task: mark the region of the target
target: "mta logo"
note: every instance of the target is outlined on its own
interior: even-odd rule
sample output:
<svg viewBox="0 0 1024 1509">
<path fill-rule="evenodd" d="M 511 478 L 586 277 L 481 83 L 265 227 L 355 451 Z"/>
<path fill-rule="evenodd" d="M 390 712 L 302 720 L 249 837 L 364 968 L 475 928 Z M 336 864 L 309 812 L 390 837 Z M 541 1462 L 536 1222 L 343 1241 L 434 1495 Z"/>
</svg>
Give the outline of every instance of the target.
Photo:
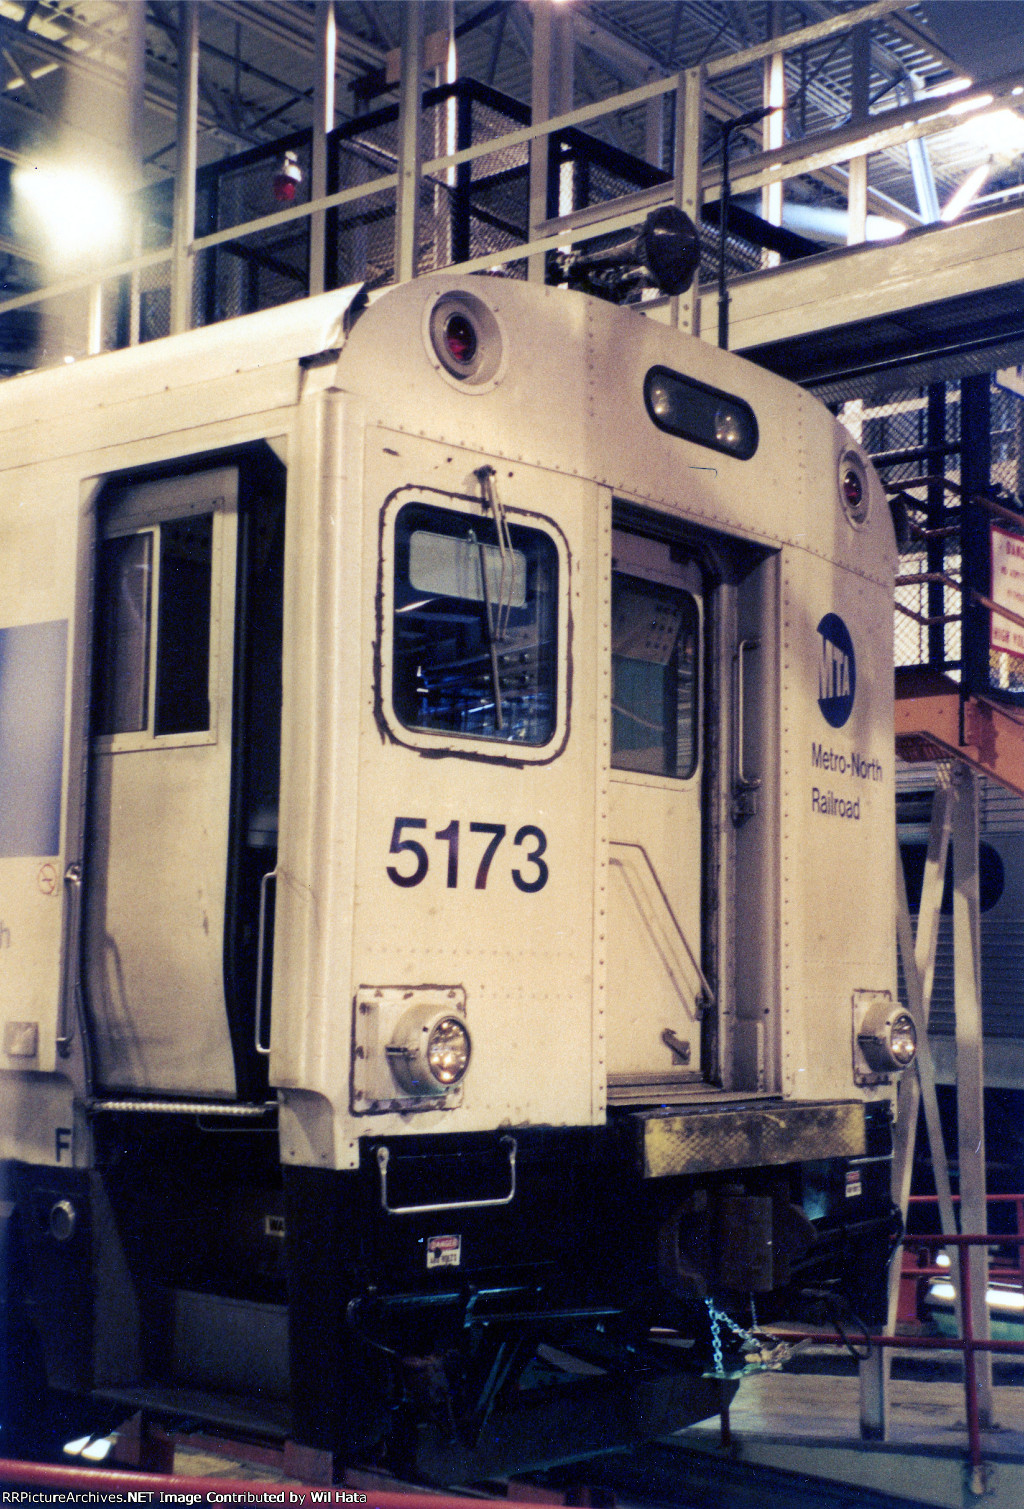
<svg viewBox="0 0 1024 1509">
<path fill-rule="evenodd" d="M 831 727 L 840 728 L 848 721 L 853 707 L 856 683 L 856 670 L 854 648 L 850 634 L 843 620 L 837 614 L 829 613 L 818 624 L 817 631 L 820 636 L 820 657 L 818 679 L 818 704 L 824 718 Z"/>
</svg>

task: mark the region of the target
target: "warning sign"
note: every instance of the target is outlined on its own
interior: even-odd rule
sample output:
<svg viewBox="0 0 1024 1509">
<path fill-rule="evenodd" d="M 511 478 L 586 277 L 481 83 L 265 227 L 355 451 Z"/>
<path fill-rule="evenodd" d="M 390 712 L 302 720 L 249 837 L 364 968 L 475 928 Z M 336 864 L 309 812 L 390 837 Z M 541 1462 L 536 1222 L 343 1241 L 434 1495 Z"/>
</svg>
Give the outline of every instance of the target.
<svg viewBox="0 0 1024 1509">
<path fill-rule="evenodd" d="M 461 1265 L 461 1235 L 437 1235 L 428 1238 L 426 1246 L 426 1265 L 428 1269 L 440 1267 L 455 1267 Z"/>
<path fill-rule="evenodd" d="M 992 649 L 1006 652 L 1024 659 L 1024 537 L 1010 533 L 993 526 L 991 530 L 992 597 L 995 610 L 991 615 L 991 634 L 990 641 Z"/>
</svg>

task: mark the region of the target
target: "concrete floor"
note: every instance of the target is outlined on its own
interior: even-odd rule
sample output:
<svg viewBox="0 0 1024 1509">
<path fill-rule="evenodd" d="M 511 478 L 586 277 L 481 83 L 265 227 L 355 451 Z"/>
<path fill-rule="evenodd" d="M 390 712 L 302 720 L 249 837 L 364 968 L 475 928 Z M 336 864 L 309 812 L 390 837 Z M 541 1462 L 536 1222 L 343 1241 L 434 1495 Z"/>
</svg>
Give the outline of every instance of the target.
<svg viewBox="0 0 1024 1509">
<path fill-rule="evenodd" d="M 859 1429 L 859 1382 L 855 1373 L 783 1372 L 757 1374 L 744 1379 L 730 1410 L 732 1455 L 742 1460 L 862 1486 L 891 1494 L 895 1505 L 902 1499 L 952 1509 L 984 1504 L 985 1509 L 1021 1509 L 1024 1504 L 1024 1387 L 997 1384 L 993 1391 L 994 1425 L 982 1433 L 983 1473 L 972 1483 L 967 1461 L 968 1444 L 963 1384 L 957 1382 L 895 1378 L 890 1385 L 890 1428 L 886 1442 L 862 1442 Z M 686 1444 L 712 1452 L 721 1451 L 719 1422 L 709 1421 L 685 1433 Z"/>
</svg>

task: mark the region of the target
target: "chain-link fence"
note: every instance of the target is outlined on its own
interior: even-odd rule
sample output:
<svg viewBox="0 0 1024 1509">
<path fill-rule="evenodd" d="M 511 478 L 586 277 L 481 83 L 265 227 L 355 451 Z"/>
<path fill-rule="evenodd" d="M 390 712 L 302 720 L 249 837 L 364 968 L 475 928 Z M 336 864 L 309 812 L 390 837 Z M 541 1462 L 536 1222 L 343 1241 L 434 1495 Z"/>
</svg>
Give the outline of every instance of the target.
<svg viewBox="0 0 1024 1509">
<path fill-rule="evenodd" d="M 895 657 L 897 666 L 928 666 L 960 679 L 963 654 L 963 598 L 961 534 L 966 511 L 994 505 L 1007 511 L 997 516 L 1007 530 L 1024 529 L 1024 514 L 1018 501 L 1024 493 L 1024 397 L 995 379 L 990 386 L 986 501 L 962 497 L 962 426 L 960 384 L 954 380 L 891 393 L 884 400 L 852 398 L 838 405 L 839 418 L 872 456 L 883 482 L 907 517 L 896 588 Z M 1024 659 L 998 649 L 989 653 L 990 688 L 1010 693 L 1024 691 Z"/>
</svg>

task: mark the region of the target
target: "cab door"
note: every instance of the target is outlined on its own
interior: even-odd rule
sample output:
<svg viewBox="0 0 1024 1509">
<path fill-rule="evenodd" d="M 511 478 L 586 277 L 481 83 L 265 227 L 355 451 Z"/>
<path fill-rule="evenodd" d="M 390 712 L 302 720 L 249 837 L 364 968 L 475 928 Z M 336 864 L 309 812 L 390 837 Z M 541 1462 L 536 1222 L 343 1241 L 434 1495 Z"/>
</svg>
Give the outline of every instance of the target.
<svg viewBox="0 0 1024 1509">
<path fill-rule="evenodd" d="M 704 769 L 701 669 L 704 614 L 701 570 L 695 557 L 679 545 L 620 529 L 613 533 L 612 593 L 609 899 L 606 1028 L 609 1101 L 634 1102 L 660 1097 L 701 1078 L 701 1018 L 712 1002 L 700 965 L 702 927 L 702 784 Z"/>
<path fill-rule="evenodd" d="M 283 489 L 252 486 L 252 467 L 228 465 L 109 487 L 100 506 L 94 622 L 92 712 L 83 934 L 84 983 L 91 1024 L 95 1078 L 102 1091 L 222 1098 L 256 1095 L 266 1085 L 265 1059 L 259 1052 L 261 978 L 257 978 L 257 937 L 269 938 L 273 889 L 264 879 L 274 871 L 279 770 Z"/>
</svg>

